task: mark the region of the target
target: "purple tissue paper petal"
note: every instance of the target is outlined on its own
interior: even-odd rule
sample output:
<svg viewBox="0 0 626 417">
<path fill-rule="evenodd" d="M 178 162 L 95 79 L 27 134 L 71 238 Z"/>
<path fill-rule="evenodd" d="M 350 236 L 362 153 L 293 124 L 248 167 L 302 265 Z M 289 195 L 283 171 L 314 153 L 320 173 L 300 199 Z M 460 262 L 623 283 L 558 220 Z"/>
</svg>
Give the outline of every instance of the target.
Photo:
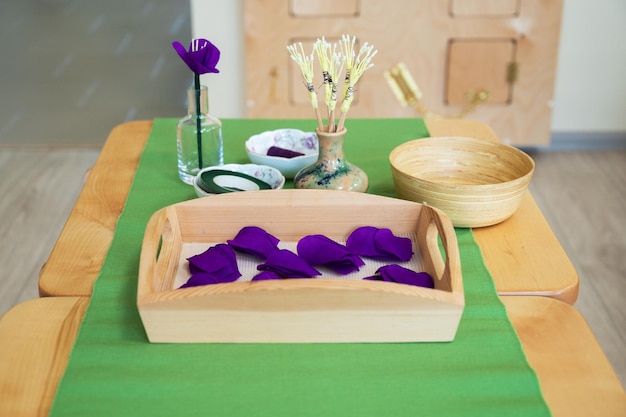
<svg viewBox="0 0 626 417">
<path fill-rule="evenodd" d="M 311 265 L 324 265 L 341 274 L 347 274 L 359 270 L 359 267 L 365 265 L 361 258 L 353 254 L 344 246 L 323 235 L 310 235 L 304 237 L 297 243 L 297 254 Z"/>
<path fill-rule="evenodd" d="M 300 239 L 297 244 L 297 254 L 312 265 L 317 265 L 324 264 L 335 261 L 342 258 L 346 254 L 350 253 L 345 246 L 342 245 L 323 235 L 318 234 L 316 235 L 309 235 Z"/>
<path fill-rule="evenodd" d="M 268 233 L 262 228 L 254 226 L 248 226 L 241 229 L 233 240 L 227 240 L 227 243 L 237 251 L 253 255 L 264 260 L 272 253 L 278 249 L 277 245 L 280 240 L 274 236 Z"/>
<path fill-rule="evenodd" d="M 408 269 L 396 264 L 392 264 L 381 267 L 377 270 L 377 274 L 379 274 L 381 280 L 385 281 L 429 288 L 434 288 L 434 282 L 431 276 L 425 272 L 418 272 Z"/>
<path fill-rule="evenodd" d="M 299 152 L 286 149 L 275 146 L 271 146 L 268 150 L 266 154 L 269 156 L 274 156 L 286 158 L 293 158 L 295 157 L 304 155 L 304 153 Z"/>
<path fill-rule="evenodd" d="M 273 280 L 282 279 L 282 277 L 275 272 L 271 270 L 265 270 L 254 276 L 251 280 L 252 281 Z"/>
<path fill-rule="evenodd" d="M 380 275 L 371 275 L 373 276 L 364 277 L 363 280 L 384 281 Z"/>
<path fill-rule="evenodd" d="M 234 250 L 226 244 L 221 243 L 214 246 L 202 253 L 188 258 L 189 264 L 189 268 L 192 273 L 204 272 L 217 277 L 223 281 L 220 282 L 231 282 L 236 280 L 241 274 L 238 269 L 236 257 Z"/>
<path fill-rule="evenodd" d="M 378 228 L 371 226 L 364 226 L 356 229 L 349 235 L 346 241 L 346 246 L 351 252 L 361 256 L 372 257 L 379 255 L 378 251 L 375 244 L 375 236 Z"/>
<path fill-rule="evenodd" d="M 354 272 L 358 271 L 360 265 L 356 263 L 352 257 L 349 259 L 341 260 L 334 262 L 330 262 L 323 265 L 340 274 L 345 275 Z M 356 257 L 361 261 L 360 258 Z"/>
<path fill-rule="evenodd" d="M 192 275 L 187 281 L 187 282 L 178 288 L 185 288 L 192 287 L 201 286 L 220 283 L 227 282 L 232 282 L 230 281 L 225 281 L 215 275 L 203 272 L 201 272 Z"/>
<path fill-rule="evenodd" d="M 413 254 L 412 241 L 408 238 L 406 238 L 395 236 L 390 229 L 384 228 L 378 230 L 375 236 L 375 243 L 378 250 L 388 256 L 389 256 L 388 260 L 409 261 Z"/>
<path fill-rule="evenodd" d="M 413 254 L 412 241 L 408 238 L 395 236 L 390 229 L 370 226 L 364 226 L 356 229 L 350 234 L 346 242 L 346 246 L 353 254 L 374 258 L 379 260 L 398 261 L 406 261 L 410 260 Z"/>
<path fill-rule="evenodd" d="M 180 42 L 173 42 L 172 45 L 180 57 L 195 74 L 215 73 L 219 73 L 219 71 L 216 67 L 220 57 L 220 51 L 216 46 L 206 39 L 199 38 L 191 41 L 188 51 Z"/>
<path fill-rule="evenodd" d="M 257 266 L 257 269 L 261 271 L 270 270 L 285 278 L 308 278 L 322 274 L 318 271 L 297 255 L 289 250 L 283 249 L 279 249 L 271 254 L 264 263 Z"/>
<path fill-rule="evenodd" d="M 189 271 L 192 275 L 196 274 L 207 273 L 198 267 L 193 264 L 189 263 L 188 268 L 189 266 Z"/>
</svg>

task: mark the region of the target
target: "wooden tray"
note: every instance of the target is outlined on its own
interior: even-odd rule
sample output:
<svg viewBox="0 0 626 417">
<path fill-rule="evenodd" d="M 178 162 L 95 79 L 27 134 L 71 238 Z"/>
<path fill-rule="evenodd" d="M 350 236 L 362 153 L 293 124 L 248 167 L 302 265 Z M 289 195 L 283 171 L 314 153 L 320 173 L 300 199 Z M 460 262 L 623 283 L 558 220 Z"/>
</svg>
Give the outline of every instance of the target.
<svg viewBox="0 0 626 417">
<path fill-rule="evenodd" d="M 154 214 L 147 225 L 140 258 L 137 305 L 150 342 L 192 343 L 197 342 L 378 342 L 453 341 L 464 307 L 464 297 L 458 248 L 454 228 L 445 214 L 437 209 L 409 201 L 353 192 L 318 190 L 272 190 L 231 193 L 202 198 L 165 207 Z M 178 289 L 177 276 L 186 260 L 189 245 L 216 244 L 232 239 L 243 226 L 259 226 L 288 244 L 310 234 L 323 234 L 338 241 L 344 241 L 353 229 L 360 226 L 388 227 L 397 235 L 412 237 L 417 263 L 435 279 L 435 289 L 386 282 L 357 279 L 332 279 L 325 275 L 311 279 L 291 279 L 249 282 L 243 277 L 232 283 Z"/>
</svg>

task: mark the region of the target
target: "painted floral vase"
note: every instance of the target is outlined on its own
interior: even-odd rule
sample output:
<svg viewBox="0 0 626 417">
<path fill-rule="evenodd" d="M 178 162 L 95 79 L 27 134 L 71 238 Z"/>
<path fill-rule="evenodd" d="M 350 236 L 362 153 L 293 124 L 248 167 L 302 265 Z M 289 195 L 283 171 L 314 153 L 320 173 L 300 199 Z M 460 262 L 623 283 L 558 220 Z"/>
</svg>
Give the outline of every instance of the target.
<svg viewBox="0 0 626 417">
<path fill-rule="evenodd" d="M 347 131 L 345 128 L 341 131 L 331 133 L 318 130 L 315 131 L 319 141 L 319 152 L 317 162 L 305 168 L 298 172 L 294 178 L 294 187 L 301 189 L 332 189 L 350 191 L 365 192 L 368 187 L 368 179 L 367 175 L 363 170 L 346 160 L 344 154 L 344 141 Z"/>
</svg>

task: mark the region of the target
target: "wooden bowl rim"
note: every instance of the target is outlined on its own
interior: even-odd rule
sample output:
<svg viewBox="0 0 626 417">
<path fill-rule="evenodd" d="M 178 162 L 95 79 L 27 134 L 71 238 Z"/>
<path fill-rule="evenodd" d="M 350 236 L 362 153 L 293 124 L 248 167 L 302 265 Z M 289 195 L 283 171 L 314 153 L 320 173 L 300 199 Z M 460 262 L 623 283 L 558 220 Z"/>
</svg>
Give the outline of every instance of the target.
<svg viewBox="0 0 626 417">
<path fill-rule="evenodd" d="M 525 152 L 515 147 L 491 140 L 462 136 L 442 136 L 440 137 L 431 137 L 411 140 L 399 145 L 392 150 L 389 155 L 389 161 L 393 171 L 398 174 L 407 179 L 414 180 L 427 186 L 452 190 L 478 190 L 511 186 L 527 186 L 534 173 L 535 165 L 534 160 Z M 504 150 L 524 160 L 529 166 L 526 173 L 508 181 L 494 182 L 483 184 L 478 184 L 448 183 L 429 180 L 408 172 L 397 167 L 395 163 L 398 154 L 406 149 L 416 145 L 420 147 L 433 144 L 441 147 L 445 146 L 444 141 L 450 141 L 452 140 L 462 143 L 478 143 L 482 145 L 489 145 L 496 149 Z"/>
</svg>

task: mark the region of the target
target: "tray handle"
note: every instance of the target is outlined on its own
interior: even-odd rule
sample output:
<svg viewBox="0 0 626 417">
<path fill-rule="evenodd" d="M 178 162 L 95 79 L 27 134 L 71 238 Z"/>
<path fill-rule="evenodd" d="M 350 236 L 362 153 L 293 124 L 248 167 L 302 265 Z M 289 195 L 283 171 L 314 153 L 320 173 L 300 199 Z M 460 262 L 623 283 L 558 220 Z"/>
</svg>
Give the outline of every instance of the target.
<svg viewBox="0 0 626 417">
<path fill-rule="evenodd" d="M 173 277 L 178 263 L 171 260 L 178 260 L 178 256 L 174 256 L 177 249 L 180 253 L 181 247 L 179 239 L 175 239 L 172 222 L 173 218 L 170 214 L 168 209 L 164 209 L 155 213 L 150 219 L 146 227 L 140 259 L 139 272 L 139 281 L 138 294 L 140 295 L 163 291 L 171 288 L 172 282 L 164 282 L 165 277 Z M 173 268 L 173 272 L 169 270 Z"/>
<path fill-rule="evenodd" d="M 442 215 L 439 211 L 431 207 L 424 205 L 418 221 L 417 239 L 426 271 L 434 275 L 438 282 L 435 287 L 438 289 L 452 292 L 453 288 L 458 289 L 457 286 L 461 285 L 460 276 L 461 270 L 457 240 L 453 225 L 450 221 L 444 222 Z M 442 254 L 439 244 L 439 236 L 443 246 L 443 250 L 445 254 L 445 260 Z"/>
</svg>

